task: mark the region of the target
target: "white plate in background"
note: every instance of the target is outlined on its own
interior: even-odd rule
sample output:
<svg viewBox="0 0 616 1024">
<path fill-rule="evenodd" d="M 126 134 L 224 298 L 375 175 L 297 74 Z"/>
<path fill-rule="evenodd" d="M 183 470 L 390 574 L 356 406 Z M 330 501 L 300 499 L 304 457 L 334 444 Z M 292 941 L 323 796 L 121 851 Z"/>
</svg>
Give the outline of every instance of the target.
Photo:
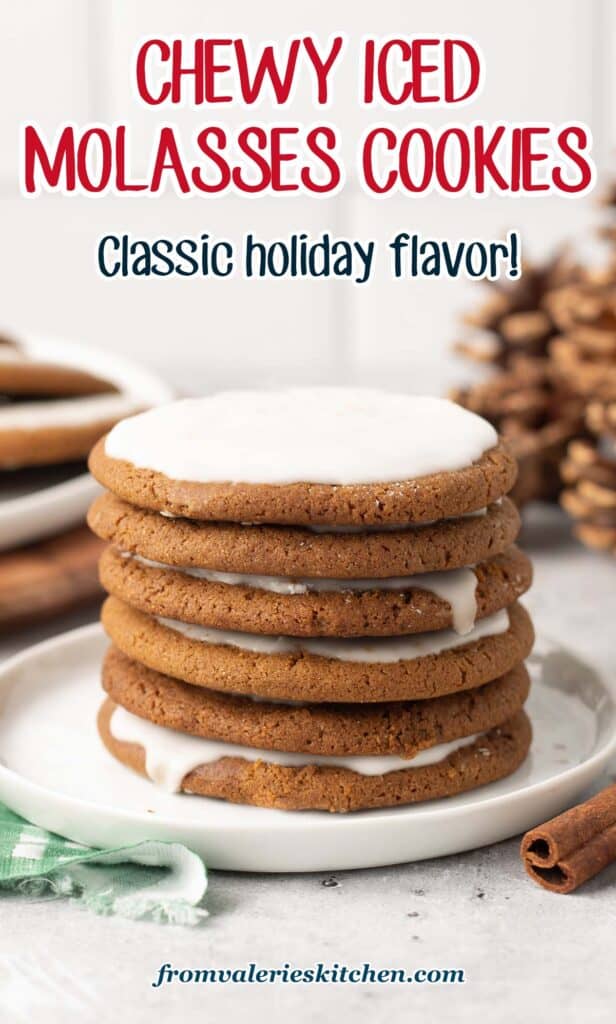
<svg viewBox="0 0 616 1024">
<path fill-rule="evenodd" d="M 17 472 L 13 485 L 8 478 L 0 491 L 0 552 L 62 532 L 83 521 L 88 507 L 100 489 L 90 475 L 85 472 L 62 480 L 63 470 L 56 470 L 52 467 L 44 467 L 39 471 Z M 145 405 L 154 405 L 169 401 L 174 397 L 171 389 L 160 377 L 124 356 L 75 342 L 27 335 L 16 337 L 18 344 L 32 358 L 80 368 L 106 379 Z"/>
<path fill-rule="evenodd" d="M 12 809 L 38 825 L 92 846 L 115 846 L 151 838 L 182 842 L 200 853 L 211 868 L 263 872 L 329 871 L 380 866 L 457 853 L 509 838 L 569 807 L 616 753 L 616 708 L 612 694 L 600 676 L 590 667 L 555 643 L 540 640 L 528 664 L 534 684 L 528 706 L 535 733 L 530 758 L 510 777 L 466 794 L 407 807 L 337 815 L 320 812 L 285 812 L 231 804 L 202 797 L 166 793 L 113 759 L 98 737 L 94 720 L 103 697 L 100 687 L 100 664 L 107 642 L 98 623 L 46 641 L 7 661 L 0 669 L 0 798 Z"/>
</svg>

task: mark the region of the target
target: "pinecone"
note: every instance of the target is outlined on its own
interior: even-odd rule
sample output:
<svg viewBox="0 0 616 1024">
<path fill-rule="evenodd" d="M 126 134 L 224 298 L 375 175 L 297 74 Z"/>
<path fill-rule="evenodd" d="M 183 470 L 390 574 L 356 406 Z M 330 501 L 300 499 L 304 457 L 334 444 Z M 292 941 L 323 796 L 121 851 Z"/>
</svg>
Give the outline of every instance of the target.
<svg viewBox="0 0 616 1024">
<path fill-rule="evenodd" d="M 548 311 L 543 308 L 543 297 L 552 290 L 579 279 L 581 271 L 571 260 L 565 249 L 542 265 L 524 265 L 522 276 L 514 281 L 504 282 L 497 281 L 490 284 L 490 296 L 478 309 L 465 315 L 464 321 L 467 325 L 485 333 L 480 337 L 458 343 L 455 347 L 457 352 L 476 361 L 506 367 L 520 355 L 541 357 L 546 354 L 548 342 L 557 331 Z"/>
<path fill-rule="evenodd" d="M 519 476 L 511 495 L 519 506 L 531 500 L 554 500 L 561 489 L 559 466 L 569 440 L 582 431 L 583 402 L 554 388 L 548 361 L 544 359 L 527 359 L 519 357 L 509 367 L 483 382 L 465 389 L 456 389 L 451 396 L 454 400 L 489 420 L 506 439 L 519 464 Z"/>
<path fill-rule="evenodd" d="M 546 296 L 545 305 L 560 332 L 548 344 L 555 382 L 590 401 L 616 401 L 616 285 L 607 272 L 604 280 L 588 280 L 569 285 Z"/>
<path fill-rule="evenodd" d="M 613 244 L 616 240 L 616 181 L 610 181 L 603 189 L 602 193 L 599 198 L 599 203 L 603 207 L 605 214 L 605 223 L 600 226 L 597 233 L 603 240 Z"/>
<path fill-rule="evenodd" d="M 587 408 L 586 423 L 593 436 L 592 440 L 574 441 L 568 446 L 567 456 L 561 467 L 562 476 L 568 486 L 561 496 L 561 504 L 575 521 L 574 533 L 582 542 L 591 547 L 610 551 L 616 555 L 616 401 L 606 402 L 591 402 Z"/>
<path fill-rule="evenodd" d="M 608 268 L 603 277 L 568 286 L 554 292 L 546 298 L 546 306 L 562 333 L 551 340 L 549 349 L 554 376 L 561 386 L 568 387 L 586 402 L 585 422 L 590 437 L 570 442 L 561 467 L 561 474 L 566 487 L 561 496 L 561 503 L 574 520 L 574 533 L 586 546 L 616 552 L 616 284 L 612 276 L 613 269 Z"/>
<path fill-rule="evenodd" d="M 559 329 L 545 303 L 546 295 L 583 279 L 583 271 L 573 263 L 564 251 L 543 265 L 526 267 L 521 278 L 508 284 L 493 283 L 491 298 L 474 313 L 466 316 L 465 323 L 485 332 L 481 337 L 456 345 L 457 352 L 478 362 L 491 364 L 497 371 L 480 383 L 454 390 L 451 395 L 455 401 L 487 418 L 508 441 L 519 463 L 519 478 L 511 496 L 520 506 L 533 499 L 555 500 L 562 486 L 559 469 L 568 441 L 583 431 L 584 400 L 574 392 L 565 376 L 553 374 L 549 348 Z"/>
</svg>

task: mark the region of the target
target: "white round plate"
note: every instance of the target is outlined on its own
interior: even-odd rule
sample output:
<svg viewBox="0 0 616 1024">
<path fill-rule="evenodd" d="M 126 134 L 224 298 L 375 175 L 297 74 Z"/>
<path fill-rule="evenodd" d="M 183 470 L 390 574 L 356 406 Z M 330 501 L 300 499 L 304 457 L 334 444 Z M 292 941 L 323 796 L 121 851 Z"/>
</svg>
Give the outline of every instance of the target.
<svg viewBox="0 0 616 1024">
<path fill-rule="evenodd" d="M 528 707 L 536 731 L 531 754 L 523 766 L 509 778 L 464 795 L 403 808 L 338 815 L 316 812 L 286 812 L 234 805 L 196 796 L 168 794 L 114 760 L 100 743 L 94 718 L 101 702 L 100 664 L 107 642 L 98 623 L 46 641 L 7 661 L 0 669 L 0 798 L 12 809 L 38 825 L 94 847 L 116 846 L 153 838 L 182 842 L 200 853 L 211 868 L 265 872 L 329 871 L 391 864 L 456 853 L 505 839 L 564 810 L 599 773 L 616 750 L 616 709 L 613 696 L 594 670 L 554 643 L 539 643 L 529 665 L 535 683 Z"/>
<path fill-rule="evenodd" d="M 0 495 L 0 552 L 61 532 L 82 521 L 89 506 L 101 489 L 87 472 L 62 480 L 61 472 L 51 467 L 37 472 L 17 473 L 11 490 L 3 480 L 3 489 Z M 105 378 L 145 405 L 155 405 L 171 400 L 174 395 L 166 383 L 150 371 L 120 355 L 74 342 L 31 336 L 20 337 L 19 344 L 33 358 L 78 367 Z"/>
</svg>

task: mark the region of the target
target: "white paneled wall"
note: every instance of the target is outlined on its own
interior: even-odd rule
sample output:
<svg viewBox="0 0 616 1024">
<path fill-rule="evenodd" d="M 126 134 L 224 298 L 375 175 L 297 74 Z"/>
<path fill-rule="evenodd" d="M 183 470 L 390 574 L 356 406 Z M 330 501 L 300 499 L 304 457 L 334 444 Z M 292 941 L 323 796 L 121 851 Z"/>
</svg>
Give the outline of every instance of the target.
<svg viewBox="0 0 616 1024">
<path fill-rule="evenodd" d="M 542 253 L 570 234 L 579 234 L 595 215 L 590 200 L 367 199 L 351 181 L 336 199 L 107 199 L 17 198 L 16 187 L 18 123 L 33 119 L 49 132 L 61 121 L 121 120 L 131 123 L 134 151 L 148 153 L 155 125 L 167 117 L 187 133 L 208 119 L 208 110 L 146 111 L 135 103 L 130 86 L 136 41 L 152 34 L 204 35 L 249 33 L 255 40 L 283 40 L 292 33 L 315 31 L 324 39 L 333 31 L 346 31 L 349 49 L 335 80 L 335 103 L 326 113 L 343 130 L 347 168 L 352 169 L 355 144 L 364 126 L 382 115 L 362 110 L 356 102 L 357 46 L 363 34 L 450 32 L 472 36 L 484 50 L 487 72 L 485 93 L 457 115 L 466 120 L 585 120 L 596 133 L 599 153 L 608 151 L 606 89 L 611 73 L 607 40 L 613 33 L 610 0 L 520 0 L 513 6 L 486 0 L 434 0 L 428 7 L 417 0 L 351 0 L 285 4 L 277 0 L 235 0 L 231 3 L 197 0 L 23 0 L 0 9 L 2 103 L 0 107 L 1 322 L 8 326 L 76 337 L 134 354 L 153 365 L 168 366 L 181 384 L 197 388 L 258 381 L 359 379 L 441 390 L 462 370 L 447 355 L 460 311 L 477 293 L 477 286 L 442 279 L 431 282 L 393 281 L 382 271 L 369 285 L 319 281 L 270 282 L 182 280 L 104 281 L 95 270 L 95 244 L 102 233 L 126 230 L 147 238 L 206 232 L 240 238 L 247 229 L 266 237 L 304 230 L 315 236 L 325 229 L 385 243 L 396 230 L 418 230 L 433 237 L 491 237 L 512 227 L 520 227 L 529 252 Z M 285 117 L 309 121 L 318 117 L 305 95 L 298 95 Z M 246 111 L 230 109 L 217 117 L 233 124 L 246 119 Z M 414 120 L 413 110 L 383 114 L 396 124 Z M 439 124 L 450 116 L 441 109 L 421 118 Z M 265 121 L 273 112 L 265 102 L 257 113 Z"/>
<path fill-rule="evenodd" d="M 89 29 L 88 4 L 75 0 L 54 0 L 53 4 L 40 0 L 20 0 L 12 4 L 4 3 L 0 9 L 0 41 L 2 56 L 0 63 L 0 175 L 8 186 L 13 182 L 16 171 L 19 123 L 23 120 L 35 120 L 45 131 L 52 132 L 60 119 L 82 121 L 90 116 L 89 49 Z"/>
</svg>

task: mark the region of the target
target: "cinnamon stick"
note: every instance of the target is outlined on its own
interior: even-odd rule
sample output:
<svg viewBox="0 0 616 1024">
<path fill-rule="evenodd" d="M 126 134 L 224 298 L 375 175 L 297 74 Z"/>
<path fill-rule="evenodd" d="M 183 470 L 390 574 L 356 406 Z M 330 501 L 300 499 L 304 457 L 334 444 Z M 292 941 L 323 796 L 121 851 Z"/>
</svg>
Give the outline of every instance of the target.
<svg viewBox="0 0 616 1024">
<path fill-rule="evenodd" d="M 612 784 L 590 799 L 526 833 L 522 841 L 520 853 L 527 872 L 538 884 L 551 891 L 564 894 L 572 892 L 585 882 L 616 860 L 616 784 Z"/>
</svg>

